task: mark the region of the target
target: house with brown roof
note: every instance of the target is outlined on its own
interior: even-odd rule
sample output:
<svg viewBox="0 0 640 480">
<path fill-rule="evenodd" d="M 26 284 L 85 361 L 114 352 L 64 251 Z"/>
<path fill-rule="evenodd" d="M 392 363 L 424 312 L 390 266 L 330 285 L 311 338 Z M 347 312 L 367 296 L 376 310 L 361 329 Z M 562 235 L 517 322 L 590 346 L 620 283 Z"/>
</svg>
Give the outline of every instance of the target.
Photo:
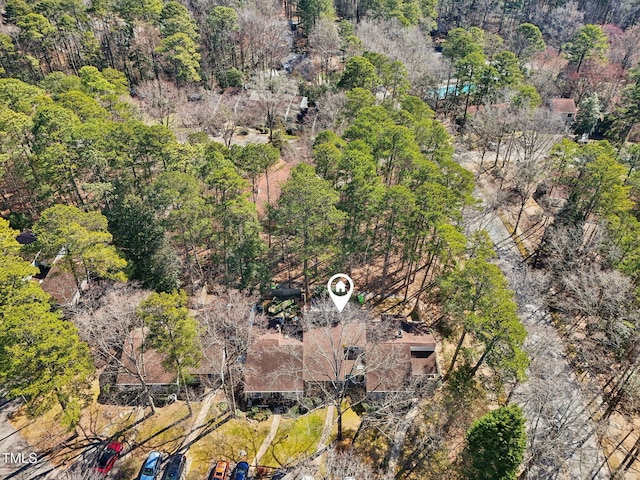
<svg viewBox="0 0 640 480">
<path fill-rule="evenodd" d="M 436 356 L 436 341 L 432 334 L 409 331 L 400 328 L 395 339 L 379 343 L 371 350 L 370 357 L 379 367 L 367 373 L 366 383 L 367 393 L 371 395 L 378 395 L 392 393 L 399 393 L 405 390 L 406 386 L 415 382 L 439 378 L 439 371 Z M 393 359 L 393 361 L 386 361 L 386 359 Z"/>
<path fill-rule="evenodd" d="M 116 378 L 115 385 L 116 387 L 125 389 L 130 388 L 138 388 L 142 386 L 142 382 L 156 390 L 161 390 L 171 386 L 178 386 L 178 382 L 176 374 L 172 372 L 167 372 L 162 366 L 162 362 L 165 358 L 165 356 L 153 349 L 145 348 L 144 344 L 148 328 L 145 327 L 141 328 L 134 328 L 126 339 L 122 348 L 121 361 L 122 367 Z"/>
<path fill-rule="evenodd" d="M 556 97 L 549 100 L 549 108 L 551 112 L 557 115 L 568 125 L 574 122 L 577 111 L 577 107 L 574 100 L 571 98 L 562 98 Z"/>
<path fill-rule="evenodd" d="M 303 343 L 298 340 L 287 336 L 278 331 L 261 336 L 253 343 L 249 347 L 245 364 L 245 386 L 244 391 L 246 396 L 251 399 L 301 399 L 304 393 L 303 368 Z"/>
<path fill-rule="evenodd" d="M 57 265 L 53 265 L 47 272 L 45 277 L 40 281 L 42 289 L 51 296 L 55 303 L 59 306 L 71 306 L 76 304 L 80 298 L 81 290 L 78 288 L 76 280 L 71 273 L 61 270 Z M 87 281 L 83 281 L 83 287 L 86 288 Z"/>
<path fill-rule="evenodd" d="M 433 336 L 406 325 L 393 330 L 393 335 L 380 334 L 384 321 L 370 326 L 362 320 L 310 328 L 303 333 L 302 342 L 282 335 L 280 331 L 261 336 L 248 350 L 245 368 L 245 395 L 250 399 L 271 400 L 301 398 L 320 388 L 365 388 L 368 394 L 377 396 L 404 392 L 409 385 L 438 378 L 439 372 L 436 356 L 436 342 Z"/>
<path fill-rule="evenodd" d="M 146 348 L 144 344 L 148 327 L 139 327 L 131 330 L 123 345 L 120 360 L 121 367 L 116 377 L 114 386 L 118 389 L 137 389 L 142 387 L 142 381 L 154 391 L 165 391 L 178 387 L 179 383 L 176 373 L 172 371 L 168 372 L 163 368 L 162 363 L 166 357 L 154 349 Z M 187 370 L 190 384 L 208 383 L 212 384 L 220 382 L 223 360 L 221 351 L 216 345 L 204 343 L 202 359 L 199 366 Z"/>
<path fill-rule="evenodd" d="M 303 336 L 303 361 L 304 365 L 303 377 L 306 383 L 336 382 L 364 382 L 364 377 L 366 366 L 366 351 L 368 350 L 366 330 L 367 331 L 366 323 L 359 321 L 345 323 L 341 322 L 335 325 L 310 329 Z"/>
</svg>

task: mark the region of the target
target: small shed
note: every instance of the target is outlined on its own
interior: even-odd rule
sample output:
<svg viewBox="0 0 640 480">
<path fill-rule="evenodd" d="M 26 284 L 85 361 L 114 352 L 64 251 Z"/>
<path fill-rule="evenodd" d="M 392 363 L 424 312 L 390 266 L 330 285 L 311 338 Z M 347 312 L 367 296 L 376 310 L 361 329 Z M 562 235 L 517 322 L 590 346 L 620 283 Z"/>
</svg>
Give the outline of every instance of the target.
<svg viewBox="0 0 640 480">
<path fill-rule="evenodd" d="M 574 122 L 577 111 L 577 107 L 574 100 L 571 98 L 560 98 L 556 97 L 549 100 L 549 108 L 551 112 L 560 116 L 566 124 L 570 124 Z"/>
</svg>

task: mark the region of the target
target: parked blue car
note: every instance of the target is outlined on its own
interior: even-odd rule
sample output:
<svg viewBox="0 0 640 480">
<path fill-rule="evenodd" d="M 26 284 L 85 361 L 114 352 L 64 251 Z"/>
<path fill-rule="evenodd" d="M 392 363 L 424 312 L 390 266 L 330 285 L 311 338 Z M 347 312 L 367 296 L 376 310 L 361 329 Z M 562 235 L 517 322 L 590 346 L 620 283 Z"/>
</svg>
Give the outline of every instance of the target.
<svg viewBox="0 0 640 480">
<path fill-rule="evenodd" d="M 237 463 L 232 473 L 231 480 L 247 480 L 248 476 L 249 468 L 249 464 L 244 461 Z"/>
<path fill-rule="evenodd" d="M 163 475 L 161 480 L 178 480 L 182 477 L 186 464 L 186 459 L 185 455 L 179 454 L 173 454 L 170 458 L 166 467 Z"/>
<path fill-rule="evenodd" d="M 137 480 L 155 480 L 160 470 L 160 466 L 162 461 L 162 454 L 156 451 L 152 451 L 148 456 L 143 465 L 137 478 Z"/>
</svg>

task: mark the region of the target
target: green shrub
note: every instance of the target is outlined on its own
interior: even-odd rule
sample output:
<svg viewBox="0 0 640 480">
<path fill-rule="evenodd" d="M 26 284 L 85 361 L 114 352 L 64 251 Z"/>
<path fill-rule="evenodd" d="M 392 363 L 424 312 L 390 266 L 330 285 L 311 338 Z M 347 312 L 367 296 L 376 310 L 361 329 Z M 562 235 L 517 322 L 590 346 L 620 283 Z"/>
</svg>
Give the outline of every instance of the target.
<svg viewBox="0 0 640 480">
<path fill-rule="evenodd" d="M 257 407 L 253 407 L 250 411 L 247 412 L 247 417 L 254 420 L 259 421 L 264 421 L 270 418 L 271 412 L 267 409 L 265 409 Z"/>
</svg>

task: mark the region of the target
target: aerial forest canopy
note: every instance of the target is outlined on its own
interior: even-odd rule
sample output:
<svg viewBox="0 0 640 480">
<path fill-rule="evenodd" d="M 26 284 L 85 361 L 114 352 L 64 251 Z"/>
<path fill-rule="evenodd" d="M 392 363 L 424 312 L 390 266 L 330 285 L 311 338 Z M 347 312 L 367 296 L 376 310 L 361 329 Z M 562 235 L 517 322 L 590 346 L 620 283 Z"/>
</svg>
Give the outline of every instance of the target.
<svg viewBox="0 0 640 480">
<path fill-rule="evenodd" d="M 312 132 L 308 161 L 293 167 L 280 192 L 270 192 L 259 208 L 260 182 L 292 148 L 276 109 L 283 79 L 262 79 L 263 90 L 254 84 L 263 113 L 274 118 L 267 144 L 231 145 L 231 135 L 221 143 L 209 139 L 212 130 L 205 127 L 178 128 L 180 89 L 240 85 L 261 69 L 273 68 L 289 47 L 285 24 L 276 15 L 267 23 L 255 4 L 239 8 L 215 7 L 202 16 L 176 2 L 56 4 L 10 1 L 5 4 L 5 19 L 13 28 L 2 34 L 2 68 L 0 82 L 0 128 L 4 210 L 15 227 L 32 229 L 37 240 L 20 251 L 26 260 L 35 256 L 72 274 L 77 284 L 132 280 L 161 293 L 212 281 L 246 289 L 268 285 L 273 273 L 284 268 L 289 278 L 302 274 L 302 285 L 307 294 L 331 267 L 351 270 L 381 260 L 381 272 L 371 281 L 381 299 L 393 293 L 408 297 L 410 284 L 420 277 L 416 303 L 436 276 L 455 267 L 457 258 L 463 258 L 466 244 L 460 223 L 462 207 L 472 204 L 473 175 L 453 161 L 452 138 L 423 99 L 407 94 L 412 87 L 404 64 L 384 54 L 366 50 L 349 56 L 343 75 L 336 69 L 337 51 L 330 53 L 324 72 L 329 83 L 308 96 L 311 102 L 330 92 L 341 107 L 332 120 L 317 118 L 317 125 L 330 129 Z M 300 25 L 316 43 L 324 38 L 313 28 L 323 26 L 345 44 L 357 41 L 352 23 L 325 23 L 338 16 L 341 6 L 308 4 L 298 5 Z M 369 15 L 413 25 L 436 11 L 428 2 L 396 5 L 370 4 Z M 251 28 L 278 29 L 278 34 L 267 47 Z M 241 121 L 221 109 L 222 129 Z M 83 381 L 79 371 L 69 379 Z M 142 101 L 151 107 L 139 110 Z M 28 278 L 28 271 L 14 274 Z"/>
</svg>

